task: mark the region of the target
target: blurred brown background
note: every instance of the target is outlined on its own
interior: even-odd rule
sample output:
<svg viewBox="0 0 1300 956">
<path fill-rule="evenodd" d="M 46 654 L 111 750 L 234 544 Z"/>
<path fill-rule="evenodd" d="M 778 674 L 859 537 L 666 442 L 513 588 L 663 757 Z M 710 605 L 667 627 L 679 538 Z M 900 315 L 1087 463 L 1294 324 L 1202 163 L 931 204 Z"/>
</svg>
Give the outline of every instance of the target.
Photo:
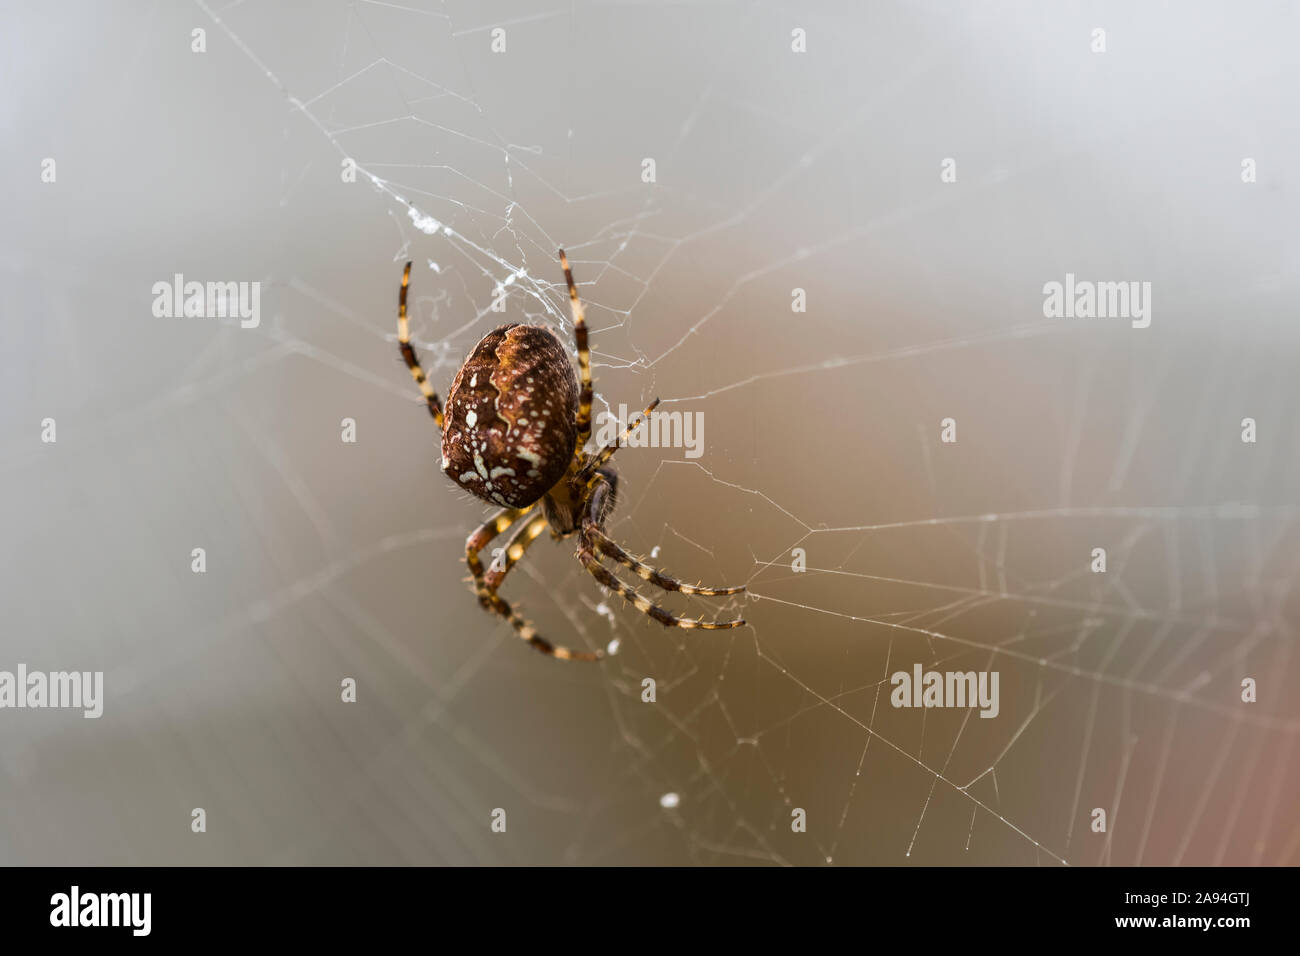
<svg viewBox="0 0 1300 956">
<path fill-rule="evenodd" d="M 99 721 L 60 711 L 0 711 L 0 863 L 1022 864 L 1295 863 L 1300 847 L 1297 675 L 1297 191 L 1295 8 L 1285 5 L 816 4 L 248 3 L 14 4 L 2 13 L 3 228 L 1 668 L 104 670 L 107 701 Z M 442 393 L 469 347 L 504 317 L 489 310 L 495 285 L 515 273 L 505 318 L 570 330 L 555 247 L 569 248 L 593 329 L 599 407 L 665 398 L 665 408 L 705 414 L 705 456 L 693 463 L 671 448 L 621 451 L 622 502 L 610 528 L 624 544 L 688 580 L 750 584 L 743 630 L 668 632 L 603 594 L 563 545 L 540 541 L 503 591 L 555 641 L 621 649 L 596 667 L 546 661 L 478 608 L 464 581 L 463 540 L 486 512 L 439 474 L 435 431 L 396 353 L 394 308 L 402 261 L 414 258 L 413 334 Z M 943 670 L 998 670 L 1000 716 L 890 708 L 888 675 L 918 663 Z M 186 278 L 262 282 L 262 325 L 152 316 L 153 282 Z M 1043 319 L 1043 283 L 1079 278 L 1152 282 L 1153 321 Z M 415 228 L 402 199 L 453 230 L 433 236 Z M 1089 832 L 1092 807 L 1107 809 L 1109 833 Z M 1092 548 L 1108 549 L 1107 574 L 1088 571 Z M 957 444 L 939 443 L 939 420 L 957 420 Z M 1259 681 L 1258 703 L 1239 701 L 1243 677 Z M 57 419 L 58 444 L 40 443 L 43 418 Z M 1242 418 L 1257 419 L 1259 442 L 1240 442 Z M 208 811 L 207 833 L 190 833 L 192 807 Z M 342 678 L 357 679 L 357 703 L 340 702 Z M 341 419 L 356 419 L 358 443 L 340 441 Z M 207 573 L 190 572 L 194 547 L 207 549 Z M 792 809 L 807 810 L 807 833 L 790 832 Z M 506 834 L 488 829 L 496 807 L 508 811 Z M 341 178 L 345 156 L 363 168 L 355 184 Z M 642 678 L 657 680 L 657 702 L 641 702 Z"/>
</svg>

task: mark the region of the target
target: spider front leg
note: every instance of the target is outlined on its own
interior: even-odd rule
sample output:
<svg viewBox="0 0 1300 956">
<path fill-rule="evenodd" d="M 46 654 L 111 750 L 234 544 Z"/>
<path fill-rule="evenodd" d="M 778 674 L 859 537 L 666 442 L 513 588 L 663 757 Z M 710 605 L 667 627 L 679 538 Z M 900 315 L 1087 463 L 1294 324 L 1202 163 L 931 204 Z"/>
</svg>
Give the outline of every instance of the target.
<svg viewBox="0 0 1300 956">
<path fill-rule="evenodd" d="M 635 590 L 626 585 L 599 562 L 597 550 L 607 554 L 635 571 L 645 580 L 667 590 L 685 593 L 717 596 L 744 592 L 744 586 L 729 589 L 705 588 L 680 582 L 635 559 L 612 541 L 604 531 L 603 524 L 612 507 L 614 474 L 607 471 L 596 472 L 586 518 L 584 518 L 577 555 L 579 561 L 597 581 L 629 602 L 638 610 L 664 625 L 689 629 L 728 629 L 743 625 L 745 620 L 711 621 L 678 617 L 654 604 Z"/>
<path fill-rule="evenodd" d="M 642 579 L 666 591 L 703 596 L 723 596 L 745 592 L 745 585 L 726 588 L 715 588 L 689 584 L 679 581 L 664 574 L 659 570 L 641 561 L 627 552 L 615 542 L 598 526 L 593 523 L 589 526 L 588 531 L 596 547 L 600 552 L 633 571 Z"/>
<path fill-rule="evenodd" d="M 489 565 L 484 581 L 486 588 L 494 592 L 498 590 L 509 572 L 523 556 L 527 549 L 548 527 L 546 517 L 539 513 L 517 529 L 499 556 Z"/>
<path fill-rule="evenodd" d="M 500 511 L 471 534 L 466 540 L 466 561 L 472 575 L 475 593 L 484 607 L 488 606 L 485 596 L 487 589 L 484 570 L 479 555 L 491 542 L 523 516 L 531 508 L 507 508 Z"/>
<path fill-rule="evenodd" d="M 483 608 L 508 620 L 522 639 L 541 652 L 563 660 L 588 661 L 600 660 L 604 652 L 584 652 L 553 644 L 540 636 L 532 625 L 516 613 L 508 602 L 496 593 L 501 581 L 526 548 L 546 526 L 544 516 L 539 515 L 525 525 L 512 537 L 498 574 L 495 564 L 486 576 L 479 554 L 497 537 L 531 509 L 532 505 L 523 508 L 508 508 L 500 512 L 469 536 L 466 543 L 466 560 L 474 580 L 475 591 Z M 512 561 L 509 554 L 517 547 L 519 555 Z M 540 522 L 538 529 L 528 538 L 529 531 Z"/>
</svg>

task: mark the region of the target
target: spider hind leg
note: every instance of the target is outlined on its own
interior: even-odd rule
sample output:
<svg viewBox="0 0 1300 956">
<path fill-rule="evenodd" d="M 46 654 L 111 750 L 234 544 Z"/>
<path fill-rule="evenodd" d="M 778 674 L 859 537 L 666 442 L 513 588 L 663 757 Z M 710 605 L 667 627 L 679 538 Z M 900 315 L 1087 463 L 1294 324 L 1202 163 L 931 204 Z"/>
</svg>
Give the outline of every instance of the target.
<svg viewBox="0 0 1300 956">
<path fill-rule="evenodd" d="M 591 428 L 593 389 L 588 331 L 585 321 L 585 315 L 565 250 L 559 249 L 558 254 L 565 276 L 574 328 L 574 336 L 579 369 L 580 390 L 575 454 L 581 453 L 590 436 Z"/>
<path fill-rule="evenodd" d="M 398 339 L 400 352 L 417 385 L 423 394 L 427 407 L 440 431 L 444 424 L 444 417 L 439 398 L 429 382 L 410 339 L 407 309 L 407 298 L 412 263 L 408 261 L 404 269 L 399 295 Z"/>
</svg>

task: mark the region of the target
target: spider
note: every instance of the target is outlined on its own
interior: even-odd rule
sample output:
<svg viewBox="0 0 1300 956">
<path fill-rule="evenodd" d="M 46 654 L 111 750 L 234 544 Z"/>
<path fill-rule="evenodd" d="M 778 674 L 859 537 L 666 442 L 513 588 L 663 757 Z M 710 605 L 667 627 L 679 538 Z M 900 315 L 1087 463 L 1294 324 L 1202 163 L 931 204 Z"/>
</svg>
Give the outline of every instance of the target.
<svg viewBox="0 0 1300 956">
<path fill-rule="evenodd" d="M 618 479 L 608 460 L 659 403 L 657 397 L 616 441 L 589 454 L 584 450 L 591 433 L 593 390 L 588 334 L 582 307 L 564 249 L 558 253 L 568 287 L 578 365 L 577 379 L 564 346 L 552 332 L 541 326 L 508 323 L 493 330 L 480 340 L 455 376 L 443 410 L 410 341 L 406 304 L 412 263 L 406 263 L 399 293 L 398 347 L 441 433 L 441 468 L 461 489 L 503 508 L 466 539 L 466 559 L 480 606 L 508 620 L 522 638 L 542 653 L 564 660 L 593 661 L 604 657 L 604 651 L 578 651 L 547 641 L 498 594 L 503 580 L 533 542 L 548 528 L 556 541 L 577 536 L 576 558 L 598 582 L 664 626 L 721 630 L 743 625 L 745 620 L 708 621 L 674 616 L 622 582 L 601 561 L 605 557 L 631 570 L 643 580 L 668 592 L 721 597 L 744 592 L 745 587 L 715 588 L 687 584 L 670 577 L 628 553 L 607 534 L 604 526 L 615 505 Z M 522 519 L 500 556 L 485 571 L 479 555 L 497 537 Z"/>
</svg>

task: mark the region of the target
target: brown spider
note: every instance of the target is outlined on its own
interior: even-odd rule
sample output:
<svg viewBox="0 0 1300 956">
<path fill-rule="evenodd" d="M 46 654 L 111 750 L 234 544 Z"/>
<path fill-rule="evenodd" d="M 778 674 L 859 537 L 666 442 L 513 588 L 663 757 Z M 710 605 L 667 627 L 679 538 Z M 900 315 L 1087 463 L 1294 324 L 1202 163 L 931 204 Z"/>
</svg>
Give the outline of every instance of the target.
<svg viewBox="0 0 1300 956">
<path fill-rule="evenodd" d="M 576 651 L 547 641 L 497 593 L 506 575 L 547 527 L 556 541 L 578 534 L 577 558 L 595 579 L 662 625 L 686 628 L 723 629 L 743 625 L 743 619 L 714 622 L 676 617 L 626 585 L 601 563 L 600 554 L 632 570 L 642 579 L 665 590 L 695 595 L 720 596 L 743 592 L 745 587 L 709 588 L 679 582 L 624 551 L 603 529 L 616 501 L 617 475 L 606 463 L 642 420 L 639 416 L 614 443 L 589 454 L 583 451 L 591 433 L 593 392 L 587 327 L 565 251 L 559 250 L 571 304 L 581 389 L 563 345 L 547 328 L 512 323 L 492 330 L 477 344 L 453 380 L 444 413 L 410 342 L 407 307 L 411 262 L 405 265 L 399 298 L 398 338 L 400 350 L 442 434 L 442 470 L 459 486 L 479 498 L 505 507 L 467 538 L 466 557 L 480 606 L 509 620 L 521 637 L 541 652 L 566 660 L 598 660 L 605 653 Z M 540 504 L 542 510 L 518 527 L 501 555 L 485 573 L 479 555 L 493 540 Z M 642 413 L 648 416 L 658 404 L 657 398 Z"/>
</svg>

